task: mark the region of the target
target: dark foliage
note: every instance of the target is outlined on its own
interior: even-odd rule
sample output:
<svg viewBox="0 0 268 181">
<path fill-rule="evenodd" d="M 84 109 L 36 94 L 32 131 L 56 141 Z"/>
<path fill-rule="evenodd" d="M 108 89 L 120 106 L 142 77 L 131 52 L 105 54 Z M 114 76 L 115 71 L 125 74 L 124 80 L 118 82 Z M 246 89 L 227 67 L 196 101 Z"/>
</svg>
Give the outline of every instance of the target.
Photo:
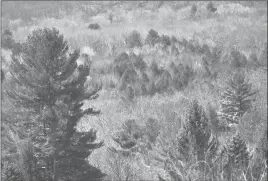
<svg viewBox="0 0 268 181">
<path fill-rule="evenodd" d="M 135 69 L 141 71 L 139 72 L 143 72 L 147 69 L 147 65 L 143 59 L 142 55 L 137 55 L 133 53 L 130 55 L 130 58 L 132 62 L 134 65 Z"/>
<path fill-rule="evenodd" d="M 113 14 L 109 14 L 109 17 L 108 18 L 111 24 L 113 23 L 113 16 L 114 18 Z"/>
<path fill-rule="evenodd" d="M 14 55 L 19 55 L 21 53 L 22 49 L 22 45 L 19 43 L 14 43 L 11 50 Z"/>
<path fill-rule="evenodd" d="M 138 31 L 135 30 L 133 31 L 127 36 L 125 40 L 126 44 L 127 47 L 129 48 L 140 47 L 142 46 L 142 42 L 140 34 Z"/>
<path fill-rule="evenodd" d="M 197 11 L 197 7 L 196 4 L 193 4 L 191 8 L 190 14 L 192 18 L 193 17 L 194 17 Z"/>
<path fill-rule="evenodd" d="M 128 55 L 124 52 L 123 52 L 114 59 L 114 73 L 120 77 L 122 76 L 125 71 L 126 70 L 132 67 L 132 64 Z"/>
<path fill-rule="evenodd" d="M 150 80 L 149 85 L 148 83 L 147 90 L 148 94 L 152 96 L 156 94 L 157 92 L 156 86 L 154 81 L 152 80 Z"/>
<path fill-rule="evenodd" d="M 163 70 L 162 69 L 158 67 L 158 65 L 154 60 L 149 67 L 150 70 L 149 70 L 151 77 L 151 78 L 155 78 L 162 74 Z"/>
<path fill-rule="evenodd" d="M 126 92 L 126 97 L 129 101 L 133 101 L 134 97 L 135 97 L 135 93 L 133 88 L 131 88 L 133 87 L 129 85 L 126 87 L 125 94 Z"/>
<path fill-rule="evenodd" d="M 147 44 L 151 46 L 153 46 L 160 41 L 160 37 L 156 31 L 152 29 L 148 32 L 147 38 L 146 36 L 145 44 Z"/>
<path fill-rule="evenodd" d="M 170 87 L 172 83 L 172 79 L 170 73 L 166 70 L 164 70 L 160 77 L 156 80 L 155 85 L 158 92 L 161 93 L 165 92 Z"/>
<path fill-rule="evenodd" d="M 247 167 L 248 169 L 249 159 L 249 154 L 247 150 L 247 146 L 245 142 L 240 136 L 239 134 L 236 134 L 232 139 L 228 146 L 227 150 L 228 160 L 227 164 L 224 167 L 225 172 L 226 176 L 227 179 L 230 180 L 234 179 L 237 180 L 237 176 L 240 176 L 238 175 L 233 175 L 234 171 L 233 173 L 232 169 L 241 169 L 242 172 L 246 172 Z"/>
<path fill-rule="evenodd" d="M 3 82 L 5 78 L 5 74 L 3 70 L 1 68 L 1 84 Z"/>
<path fill-rule="evenodd" d="M 171 45 L 171 41 L 169 36 L 165 35 L 162 35 L 160 38 L 161 45 L 162 43 L 164 46 L 164 48 L 166 48 Z"/>
<path fill-rule="evenodd" d="M 243 54 L 237 50 L 232 50 L 230 54 L 230 65 L 233 67 L 238 68 L 245 67 L 247 64 L 247 60 L 244 54 Z"/>
<path fill-rule="evenodd" d="M 217 11 L 217 8 L 215 8 L 212 2 L 210 2 L 208 3 L 206 9 L 207 7 L 208 12 L 212 12 L 213 13 Z"/>
<path fill-rule="evenodd" d="M 3 33 L 1 35 L 1 44 L 2 48 L 7 49 L 12 49 L 13 45 L 15 42 L 13 38 L 12 32 L 8 29 L 5 29 Z"/>
<path fill-rule="evenodd" d="M 178 43 L 178 40 L 177 39 L 173 34 L 171 38 L 171 43 L 174 44 Z"/>
<path fill-rule="evenodd" d="M 204 160 L 205 158 L 205 151 L 208 146 L 210 137 L 211 135 L 208 123 L 208 120 L 203 109 L 198 103 L 195 99 L 191 104 L 188 115 L 188 121 L 187 123 L 189 127 L 189 131 L 194 140 L 194 144 L 196 148 L 195 148 L 197 152 L 197 156 L 198 160 Z"/>
<path fill-rule="evenodd" d="M 88 28 L 94 30 L 99 30 L 100 29 L 100 25 L 97 23 L 91 23 L 93 24 L 89 24 Z"/>
<path fill-rule="evenodd" d="M 156 119 L 150 118 L 146 121 L 145 126 L 145 135 L 146 135 L 149 142 L 154 144 L 155 143 L 157 138 L 160 133 L 160 125 Z"/>
</svg>

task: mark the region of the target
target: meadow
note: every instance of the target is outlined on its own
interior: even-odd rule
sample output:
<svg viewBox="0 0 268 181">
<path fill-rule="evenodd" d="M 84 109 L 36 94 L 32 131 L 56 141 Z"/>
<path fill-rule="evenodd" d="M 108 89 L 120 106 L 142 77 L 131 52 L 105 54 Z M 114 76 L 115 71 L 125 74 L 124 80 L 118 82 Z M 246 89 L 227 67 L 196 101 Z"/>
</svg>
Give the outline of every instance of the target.
<svg viewBox="0 0 268 181">
<path fill-rule="evenodd" d="M 93 127 L 97 132 L 97 140 L 104 140 L 104 146 L 93 151 L 88 158 L 89 163 L 107 174 L 106 180 L 206 180 L 230 180 L 221 177 L 221 171 L 212 169 L 216 165 L 210 166 L 211 171 L 207 172 L 201 168 L 192 168 L 200 163 L 194 159 L 188 162 L 182 159 L 183 166 L 174 166 L 181 177 L 175 177 L 166 166 L 166 162 L 157 160 L 156 155 L 160 153 L 161 145 L 171 150 L 163 152 L 176 152 L 176 137 L 181 134 L 187 122 L 194 99 L 202 107 L 210 125 L 214 125 L 212 111 L 217 115 L 221 112 L 221 105 L 222 94 L 226 89 L 227 83 L 239 71 L 244 72 L 245 78 L 256 92 L 251 106 L 241 118 L 242 122 L 237 125 L 234 132 L 221 132 L 211 128 L 213 135 L 217 135 L 220 145 L 227 145 L 233 137 L 235 132 L 239 132 L 246 144 L 248 152 L 254 155 L 265 132 L 267 125 L 267 2 L 253 1 L 218 1 L 212 2 L 212 10 L 208 7 L 209 1 L 117 1 L 90 2 L 84 1 L 56 2 L 13 2 L 1 2 L 2 14 L 2 33 L 9 28 L 15 43 L 23 43 L 34 30 L 42 28 L 56 28 L 62 34 L 70 47 L 69 51 L 80 50 L 79 64 L 90 65 L 90 75 L 86 82 L 89 90 L 91 86 L 102 85 L 98 99 L 85 101 L 83 109 L 93 107 L 101 111 L 100 115 L 93 116 L 89 115 L 83 116 L 77 126 L 77 131 L 88 131 Z M 110 149 L 123 150 L 115 140 L 114 135 L 127 128 L 132 129 L 131 134 L 140 127 L 144 135 L 156 134 L 149 149 L 146 145 L 145 151 L 129 151 L 135 156 L 124 156 L 111 153 Z M 2 90 L 8 89 L 12 76 L 8 73 L 12 60 L 11 55 L 14 49 L 12 46 L 7 48 L 3 46 L 4 39 L 2 35 L 2 69 L 5 74 L 5 80 L 2 84 Z M 267 164 L 265 170 L 258 175 L 258 179 L 248 178 L 245 173 L 233 180 L 252 180 L 264 181 L 267 176 Z M 12 117 L 16 117 L 12 107 L 8 102 L 1 108 Z M 147 137 L 142 137 L 136 141 L 136 145 L 143 144 Z M 136 120 L 134 125 L 121 126 L 127 124 L 132 124 L 130 120 Z M 148 126 L 150 120 L 154 120 L 152 124 Z M 267 159 L 267 152 L 263 159 Z"/>
</svg>

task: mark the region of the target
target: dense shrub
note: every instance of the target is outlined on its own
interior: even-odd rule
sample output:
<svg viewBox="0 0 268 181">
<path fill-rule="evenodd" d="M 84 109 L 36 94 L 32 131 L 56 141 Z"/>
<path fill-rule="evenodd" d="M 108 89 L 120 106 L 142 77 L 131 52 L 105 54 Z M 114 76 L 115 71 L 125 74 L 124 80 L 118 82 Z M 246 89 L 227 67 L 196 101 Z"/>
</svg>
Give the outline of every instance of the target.
<svg viewBox="0 0 268 181">
<path fill-rule="evenodd" d="M 133 53 L 129 56 L 134 65 L 135 68 L 141 72 L 143 72 L 147 69 L 147 65 L 143 59 L 142 55 L 140 54 L 141 55 L 137 55 Z"/>
<path fill-rule="evenodd" d="M 172 80 L 170 73 L 166 70 L 164 70 L 164 71 L 161 75 L 156 81 L 155 84 L 156 88 L 159 93 L 163 93 L 163 92 L 167 91 L 167 89 L 171 86 Z"/>
<path fill-rule="evenodd" d="M 120 145 L 120 149 L 126 150 L 125 151 L 125 156 L 129 156 L 132 148 L 134 148 L 137 144 L 138 139 L 140 139 L 143 135 L 143 131 L 141 127 L 141 126 L 138 125 L 134 119 L 128 119 L 130 120 L 126 120 L 121 126 L 121 130 L 115 133 L 112 137 L 113 140 Z M 120 151 L 119 149 L 118 151 Z"/>
<path fill-rule="evenodd" d="M 156 94 L 157 92 L 156 86 L 154 81 L 152 80 L 150 80 L 149 84 L 147 86 L 147 90 L 148 94 L 152 96 Z"/>
<path fill-rule="evenodd" d="M 212 12 L 213 13 L 217 11 L 217 8 L 215 8 L 212 2 L 210 2 L 208 3 L 206 9 L 207 7 L 208 12 Z"/>
<path fill-rule="evenodd" d="M 197 13 L 197 8 L 196 4 L 193 4 L 190 11 L 190 15 L 191 17 L 195 17 L 196 11 Z"/>
<path fill-rule="evenodd" d="M 186 49 L 193 53 L 196 52 L 196 48 L 192 41 L 189 41 L 187 44 L 186 48 L 188 48 Z"/>
<path fill-rule="evenodd" d="M 129 84 L 135 83 L 136 79 L 137 81 L 138 76 L 137 72 L 133 69 L 127 69 L 122 76 L 122 80 L 123 79 Z"/>
<path fill-rule="evenodd" d="M 160 38 L 161 45 L 162 43 L 164 46 L 164 48 L 166 48 L 171 45 L 171 41 L 169 36 L 165 35 L 162 35 Z"/>
<path fill-rule="evenodd" d="M 188 43 L 188 42 L 184 37 L 180 43 L 183 47 L 187 47 Z"/>
<path fill-rule="evenodd" d="M 113 23 L 114 16 L 112 15 L 114 14 L 109 14 L 109 17 L 108 18 L 111 24 Z"/>
<path fill-rule="evenodd" d="M 244 54 L 243 54 L 237 50 L 232 50 L 230 54 L 230 65 L 233 67 L 238 68 L 245 67 L 247 64 L 247 60 Z"/>
<path fill-rule="evenodd" d="M 175 45 L 171 45 L 171 53 L 170 51 L 171 55 L 175 56 L 179 56 L 180 52 L 179 54 L 179 51 Z"/>
<path fill-rule="evenodd" d="M 23 181 L 25 180 L 23 175 L 17 165 L 12 164 L 12 165 L 7 164 L 9 163 L 4 163 L 1 168 L 1 179 L 5 180 L 6 181 Z"/>
<path fill-rule="evenodd" d="M 257 56 L 256 53 L 251 53 L 249 57 L 248 63 L 249 65 L 250 66 L 254 68 L 258 66 L 258 61 L 259 61 Z"/>
<path fill-rule="evenodd" d="M 173 78 L 174 77 L 178 74 L 179 71 L 177 67 L 173 61 L 169 64 L 168 69 L 168 70 Z"/>
<path fill-rule="evenodd" d="M 138 78 L 138 76 L 135 70 L 133 69 L 126 69 L 120 79 L 119 90 L 125 90 L 125 89 L 127 86 L 128 85 L 134 84 Z"/>
<path fill-rule="evenodd" d="M 154 60 L 150 65 L 149 70 L 151 77 L 151 78 L 155 78 L 162 74 L 162 70 L 158 67 L 158 65 Z"/>
<path fill-rule="evenodd" d="M 5 29 L 3 33 L 2 35 L 1 33 L 1 44 L 2 48 L 7 49 L 12 49 L 13 45 L 15 42 L 13 38 L 12 32 L 8 29 Z"/>
<path fill-rule="evenodd" d="M 11 50 L 14 55 L 16 55 L 20 54 L 21 51 L 23 47 L 22 46 L 20 43 L 14 43 Z"/>
<path fill-rule="evenodd" d="M 198 50 L 199 53 L 207 55 L 211 55 L 209 54 L 211 53 L 209 48 L 207 44 L 203 44 Z"/>
<path fill-rule="evenodd" d="M 160 125 L 156 119 L 150 118 L 146 121 L 145 126 L 145 135 L 146 135 L 149 142 L 154 144 L 156 141 L 156 139 L 160 133 L 160 127 L 161 129 Z"/>
<path fill-rule="evenodd" d="M 151 46 L 153 46 L 160 41 L 160 37 L 156 31 L 152 29 L 148 32 L 148 34 L 145 40 L 145 43 Z"/>
<path fill-rule="evenodd" d="M 129 68 L 133 67 L 132 66 L 129 56 L 124 52 L 123 52 L 117 56 L 114 60 L 114 73 L 120 77 L 122 76 L 126 69 L 127 70 Z"/>
<path fill-rule="evenodd" d="M 178 73 L 173 79 L 172 83 L 174 88 L 178 91 L 182 90 L 183 86 L 183 80 L 182 82 L 181 77 Z"/>
<path fill-rule="evenodd" d="M 97 23 L 91 23 L 93 24 L 89 24 L 88 28 L 94 30 L 96 30 L 100 29 L 100 25 Z"/>
<path fill-rule="evenodd" d="M 178 43 L 178 40 L 177 39 L 173 34 L 171 38 L 171 43 L 174 44 Z"/>
<path fill-rule="evenodd" d="M 134 88 L 133 90 L 132 86 L 129 85 L 127 86 L 125 91 L 127 100 L 132 101 L 134 100 L 135 95 Z"/>
<path fill-rule="evenodd" d="M 149 83 L 150 80 L 148 76 L 145 72 L 142 72 L 141 77 L 142 82 L 146 84 Z"/>
<path fill-rule="evenodd" d="M 142 46 L 142 42 L 140 34 L 138 31 L 135 30 L 133 31 L 127 36 L 125 40 L 127 48 L 141 47 Z"/>
<path fill-rule="evenodd" d="M 182 78 L 183 83 L 185 87 L 187 86 L 189 82 L 193 79 L 194 75 L 194 72 L 192 68 L 187 65 L 186 65 L 184 69 L 183 75 Z"/>
<path fill-rule="evenodd" d="M 211 54 L 210 58 L 211 56 L 210 60 L 211 58 L 210 62 L 213 64 L 214 63 L 219 63 L 219 61 L 221 57 L 223 52 L 222 53 L 222 49 L 216 46 L 212 48 Z M 208 56 L 210 54 L 208 51 Z"/>
<path fill-rule="evenodd" d="M 146 84 L 144 83 L 142 83 L 140 89 L 140 94 L 142 95 L 146 95 L 147 93 Z"/>
<path fill-rule="evenodd" d="M 127 83 L 123 77 L 121 77 L 119 81 L 118 87 L 119 91 L 121 91 L 125 90 L 126 86 L 127 88 Z"/>
</svg>

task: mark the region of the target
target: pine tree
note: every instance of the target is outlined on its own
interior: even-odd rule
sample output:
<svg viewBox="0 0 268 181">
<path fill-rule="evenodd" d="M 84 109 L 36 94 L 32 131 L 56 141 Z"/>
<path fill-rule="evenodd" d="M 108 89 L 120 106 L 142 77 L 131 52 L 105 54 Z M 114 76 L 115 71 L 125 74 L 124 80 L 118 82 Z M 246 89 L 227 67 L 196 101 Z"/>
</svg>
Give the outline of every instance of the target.
<svg viewBox="0 0 268 181">
<path fill-rule="evenodd" d="M 249 162 L 249 154 L 247 150 L 247 146 L 244 140 L 241 138 L 239 133 L 237 133 L 232 139 L 227 148 L 228 161 L 224 168 L 227 174 L 228 181 L 229 180 L 240 175 L 233 175 L 234 172 L 235 174 L 234 170 L 240 170 L 244 172 L 245 172 L 248 166 Z"/>
<path fill-rule="evenodd" d="M 66 177 L 70 179 L 76 176 L 78 180 L 84 180 L 84 172 L 83 168 L 88 166 L 85 160 L 93 150 L 102 146 L 102 142 L 98 143 L 93 143 L 96 139 L 96 132 L 92 130 L 87 132 L 79 133 L 75 128 L 79 120 L 85 115 L 96 115 L 100 113 L 90 108 L 83 110 L 81 109 L 84 100 L 97 99 L 100 86 L 89 92 L 88 92 L 85 86 L 86 79 L 90 72 L 87 66 L 77 66 L 76 61 L 80 55 L 78 51 L 68 54 L 69 47 L 63 36 L 55 28 L 51 29 L 46 28 L 36 30 L 29 36 L 23 46 L 20 58 L 13 56 L 11 75 L 15 83 L 14 88 L 6 91 L 10 99 L 12 99 L 17 106 L 22 106 L 32 111 L 32 114 L 37 116 L 30 127 L 30 137 L 34 147 L 35 159 L 45 162 L 47 172 L 54 181 L 59 180 L 59 178 Z M 66 165 L 73 165 L 71 167 Z"/>
<path fill-rule="evenodd" d="M 267 167 L 266 167 L 268 163 L 268 159 L 267 138 L 267 126 L 262 132 L 261 136 L 258 142 L 253 156 L 252 163 L 252 175 L 256 180 L 260 180 L 261 176 L 266 172 L 267 174 Z"/>
<path fill-rule="evenodd" d="M 221 96 L 220 105 L 221 103 L 221 109 L 219 115 L 222 121 L 229 123 L 239 123 L 239 122 L 241 118 L 244 114 L 246 112 L 251 108 L 252 101 L 254 101 L 255 100 L 249 97 L 253 96 L 256 92 L 257 91 L 252 91 L 252 84 L 251 84 L 246 80 L 245 75 L 243 72 L 236 72 L 231 79 L 227 82 L 227 86 L 225 90 L 223 92 Z"/>
<path fill-rule="evenodd" d="M 188 128 L 192 138 L 193 138 L 194 144 L 196 148 L 195 148 L 197 152 L 197 156 L 198 160 L 204 160 L 205 152 L 206 148 L 207 148 L 209 143 L 209 139 L 211 135 L 209 128 L 207 116 L 206 118 L 205 113 L 201 105 L 199 105 L 197 100 L 194 100 L 191 104 L 189 110 L 187 124 L 189 124 Z"/>
</svg>

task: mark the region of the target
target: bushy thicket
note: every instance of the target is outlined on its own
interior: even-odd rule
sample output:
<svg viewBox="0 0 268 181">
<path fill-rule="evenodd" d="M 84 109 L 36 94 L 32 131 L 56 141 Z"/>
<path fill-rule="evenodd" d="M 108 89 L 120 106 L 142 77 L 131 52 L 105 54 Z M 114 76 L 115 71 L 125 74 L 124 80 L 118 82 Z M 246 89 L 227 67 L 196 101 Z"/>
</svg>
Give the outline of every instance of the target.
<svg viewBox="0 0 268 181">
<path fill-rule="evenodd" d="M 182 50 L 190 54 L 192 53 L 196 54 L 202 58 L 199 67 L 195 69 L 193 65 L 189 66 L 188 62 L 181 62 L 177 64 L 176 60 L 170 63 L 170 65 L 164 68 L 159 66 L 156 61 L 153 61 L 149 64 L 145 62 L 142 54 L 129 53 L 123 52 L 118 55 L 114 60 L 113 67 L 114 72 L 118 79 L 119 85 L 117 86 L 122 92 L 129 84 L 135 92 L 135 96 L 140 95 L 153 95 L 157 93 L 174 93 L 174 91 L 183 91 L 193 80 L 201 78 L 206 79 L 209 81 L 215 81 L 219 73 L 222 71 L 221 64 L 228 66 L 228 69 L 237 70 L 242 68 L 253 69 L 251 68 L 257 69 L 263 66 L 260 60 L 266 57 L 267 51 L 263 50 L 259 57 L 253 53 L 248 58 L 241 52 L 235 49 L 234 49 L 228 54 L 224 54 L 223 50 L 220 46 L 210 47 L 206 44 L 201 45 L 197 42 L 190 40 L 189 41 L 185 39 L 179 40 L 174 36 L 163 35 L 159 36 L 155 30 L 151 29 L 148 33 L 144 43 L 152 47 L 156 47 L 162 51 L 175 57 L 179 56 Z M 126 38 L 126 42 L 132 42 L 130 47 L 141 46 L 139 32 L 134 31 Z M 180 52 L 177 47 L 183 48 Z M 139 41 L 134 41 L 135 39 Z"/>
<path fill-rule="evenodd" d="M 13 35 L 11 31 L 9 29 L 5 29 L 3 33 L 1 35 L 1 44 L 3 45 L 1 45 L 3 49 L 7 49 L 11 50 L 14 55 L 15 55 L 19 54 L 20 50 L 21 52 L 22 46 L 20 43 L 16 43 L 14 39 L 13 40 Z"/>
<path fill-rule="evenodd" d="M 191 8 L 190 15 L 191 17 L 195 17 L 196 11 L 197 13 L 197 8 L 196 4 L 193 4 Z"/>
<path fill-rule="evenodd" d="M 140 33 L 138 31 L 134 30 L 125 38 L 126 47 L 129 48 L 140 47 L 142 46 L 142 42 Z"/>
<path fill-rule="evenodd" d="M 2 48 L 11 49 L 13 44 L 15 43 L 12 36 L 12 32 L 8 29 L 5 29 L 1 36 L 1 40 L 2 46 L 1 44 Z"/>
<path fill-rule="evenodd" d="M 210 2 L 208 3 L 206 9 L 207 7 L 208 12 L 212 12 L 213 13 L 217 11 L 217 8 L 215 8 L 212 2 Z"/>
<path fill-rule="evenodd" d="M 96 30 L 100 29 L 100 25 L 97 23 L 91 23 L 93 24 L 89 24 L 88 28 L 94 30 Z"/>
<path fill-rule="evenodd" d="M 149 30 L 148 34 L 145 40 L 145 44 L 147 44 L 151 46 L 153 46 L 157 43 L 159 42 L 160 37 L 156 31 L 152 29 L 150 30 Z"/>
</svg>

